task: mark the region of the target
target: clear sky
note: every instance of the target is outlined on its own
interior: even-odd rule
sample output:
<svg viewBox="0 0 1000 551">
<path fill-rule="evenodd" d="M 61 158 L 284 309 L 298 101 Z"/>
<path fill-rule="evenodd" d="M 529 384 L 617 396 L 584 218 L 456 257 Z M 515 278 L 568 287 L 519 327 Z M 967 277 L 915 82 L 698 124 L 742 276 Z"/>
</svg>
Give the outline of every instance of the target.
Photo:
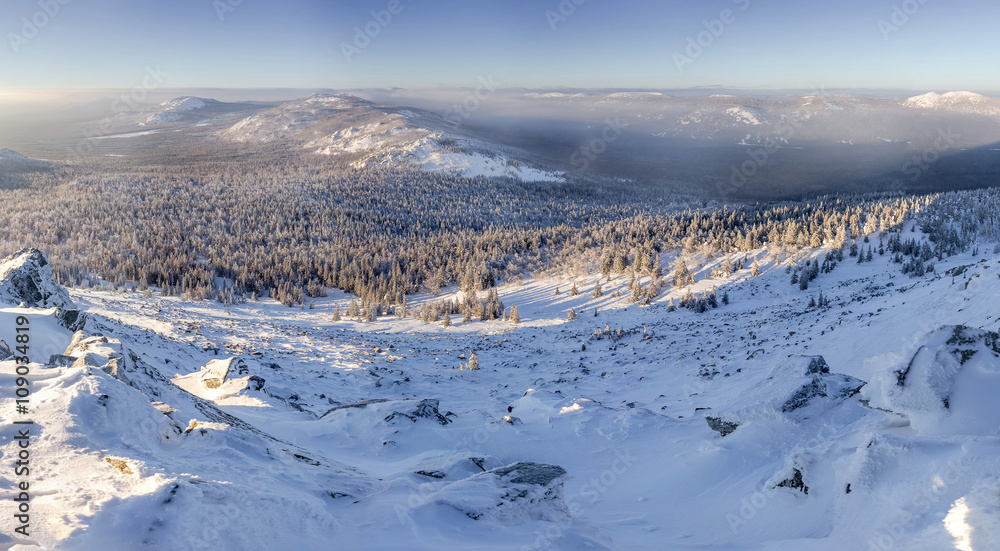
<svg viewBox="0 0 1000 551">
<path fill-rule="evenodd" d="M 916 90 L 1000 90 L 1000 3 L 995 0 L 707 0 L 109 0 L 5 0 L 0 3 L 0 95 L 40 89 L 127 88 L 141 85 L 151 69 L 167 74 L 157 85 L 167 88 L 264 88 L 471 87 L 488 75 L 504 87 L 683 88 L 703 86 L 796 89 L 889 88 Z M 688 48 L 700 36 L 702 46 Z"/>
</svg>

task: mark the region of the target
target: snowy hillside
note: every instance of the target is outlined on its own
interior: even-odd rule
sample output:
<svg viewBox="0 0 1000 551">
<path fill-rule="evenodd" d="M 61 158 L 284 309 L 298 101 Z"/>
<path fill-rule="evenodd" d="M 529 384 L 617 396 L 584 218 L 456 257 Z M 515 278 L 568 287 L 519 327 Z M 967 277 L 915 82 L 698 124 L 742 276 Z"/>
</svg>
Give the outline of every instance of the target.
<svg viewBox="0 0 1000 551">
<path fill-rule="evenodd" d="M 138 124 L 141 126 L 152 126 L 176 122 L 184 119 L 192 115 L 192 111 L 203 109 L 208 105 L 219 103 L 214 100 L 188 96 L 166 101 L 160 104 L 153 113 L 148 115 L 143 121 Z"/>
<path fill-rule="evenodd" d="M 0 172 L 36 169 L 42 168 L 50 165 L 49 162 L 28 157 L 6 147 L 0 147 Z"/>
<path fill-rule="evenodd" d="M 241 143 L 283 143 L 310 153 L 351 158 L 351 166 L 360 169 L 382 166 L 410 165 L 427 171 L 444 172 L 467 177 L 488 176 L 510 177 L 526 181 L 562 181 L 558 173 L 538 168 L 525 161 L 526 153 L 449 129 L 444 120 L 437 115 L 405 109 L 380 106 L 357 97 L 345 95 L 316 94 L 307 98 L 283 104 L 273 109 L 251 115 L 219 133 L 219 137 Z"/>
<path fill-rule="evenodd" d="M 970 92 L 950 92 L 942 94 L 932 92 L 909 98 L 902 103 L 905 107 L 917 109 L 944 110 L 988 116 L 995 116 L 1000 115 L 1000 100 Z"/>
<path fill-rule="evenodd" d="M 374 323 L 330 320 L 334 309 L 347 310 L 352 298 L 337 292 L 300 311 L 266 300 L 229 306 L 126 292 L 72 290 L 72 299 L 88 313 L 75 335 L 55 310 L 9 307 L 0 311 L 0 338 L 14 343 L 17 316 L 27 315 L 32 325 L 31 380 L 32 460 L 31 543 L 48 548 L 327 549 L 332 541 L 345 548 L 386 549 L 987 549 L 1000 538 L 1000 437 L 995 393 L 1000 389 L 1000 338 L 995 304 L 1000 292 L 1000 258 L 964 253 L 937 262 L 934 274 L 917 278 L 901 275 L 890 253 L 861 264 L 851 261 L 817 277 L 806 292 L 788 282 L 788 254 L 760 248 L 733 275 L 704 279 L 728 258 L 703 258 L 692 269 L 698 282 L 663 294 L 646 307 L 625 302 L 627 277 L 547 276 L 501 287 L 499 297 L 519 310 L 520 323 L 453 320 L 452 327 L 384 316 Z M 714 289 L 730 301 L 701 314 L 671 307 L 686 294 Z M 9 428 L 17 417 L 12 397 L 4 395 L 0 415 Z M 15 361 L 0 362 L 4 388 L 15 388 Z M 822 246 L 793 256 L 798 266 L 829 252 Z M 9 544 L 17 522 L 7 514 L 0 530 Z M 17 478 L 5 472 L 1 491 L 13 498 Z M 7 439 L 1 453 L 13 458 L 18 443 Z M 755 259 L 763 273 L 753 278 L 749 262 Z M 465 370 L 474 352 L 480 369 Z M 598 298 L 590 291 L 598 281 L 604 290 Z M 45 290 L 54 284 L 38 269 Z M 414 309 L 431 297 L 415 297 Z"/>
<path fill-rule="evenodd" d="M 7 148 L 0 148 L 0 161 L 24 161 L 29 159 L 18 153 Z"/>
</svg>

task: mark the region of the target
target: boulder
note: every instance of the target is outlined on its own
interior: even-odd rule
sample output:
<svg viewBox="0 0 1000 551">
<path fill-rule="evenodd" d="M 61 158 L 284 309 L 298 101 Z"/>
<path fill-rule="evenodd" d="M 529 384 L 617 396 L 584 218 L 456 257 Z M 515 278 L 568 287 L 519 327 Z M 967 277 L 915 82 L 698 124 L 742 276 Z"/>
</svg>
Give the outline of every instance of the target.
<svg viewBox="0 0 1000 551">
<path fill-rule="evenodd" d="M 245 374 L 250 372 L 242 359 L 233 357 L 220 360 L 210 360 L 203 369 L 199 378 L 206 388 L 211 389 L 217 389 L 225 382 L 231 373 L 238 374 Z"/>
<path fill-rule="evenodd" d="M 489 470 L 447 485 L 440 490 L 428 496 L 428 503 L 449 506 L 476 520 L 485 520 L 506 524 L 515 524 L 538 520 L 562 522 L 569 518 L 569 512 L 564 500 L 563 482 L 566 471 L 560 466 L 530 462 L 521 462 Z"/>
<path fill-rule="evenodd" d="M 58 308 L 55 315 L 58 325 L 75 332 L 84 329 L 86 323 L 88 318 L 86 313 L 77 309 L 70 309 Z"/>
<path fill-rule="evenodd" d="M 76 357 L 63 354 L 52 354 L 47 363 L 48 365 L 64 367 L 66 366 L 70 366 L 76 361 Z"/>
<path fill-rule="evenodd" d="M 265 385 L 265 379 L 256 375 L 248 377 L 246 389 L 248 390 L 255 391 L 259 391 L 263 389 Z"/>
<path fill-rule="evenodd" d="M 412 468 L 412 472 L 418 475 L 434 479 L 453 480 L 461 480 L 480 473 L 501 467 L 503 463 L 498 459 L 492 456 L 479 454 L 457 453 L 424 459 Z"/>
<path fill-rule="evenodd" d="M 384 419 L 388 423 L 403 418 L 408 419 L 414 422 L 421 418 L 432 420 L 442 425 L 448 425 L 451 421 L 444 415 L 440 414 L 438 409 L 439 405 L 439 400 L 435 399 L 424 399 L 417 404 L 415 409 L 407 413 L 398 411 L 394 411 Z"/>
</svg>

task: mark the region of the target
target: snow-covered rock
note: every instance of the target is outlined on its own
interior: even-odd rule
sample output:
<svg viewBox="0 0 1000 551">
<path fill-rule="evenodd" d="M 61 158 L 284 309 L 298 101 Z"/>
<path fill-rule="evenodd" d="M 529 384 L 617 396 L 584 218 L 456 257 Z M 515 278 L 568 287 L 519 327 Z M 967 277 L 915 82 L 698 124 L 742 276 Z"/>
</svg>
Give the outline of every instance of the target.
<svg viewBox="0 0 1000 551">
<path fill-rule="evenodd" d="M 76 307 L 70 298 L 68 292 L 54 281 L 51 265 L 42 251 L 31 248 L 26 248 L 0 261 L 0 301 L 15 305 L 23 304 L 28 307 L 41 308 L 58 307 L 72 309 Z"/>
<path fill-rule="evenodd" d="M 875 376 L 863 393 L 871 407 L 904 415 L 914 427 L 920 430 L 936 430 L 941 422 L 956 434 L 988 434 L 996 428 L 1000 407 L 983 408 L 989 401 L 982 401 L 1000 382 L 1000 333 L 956 325 L 934 330 L 920 339 L 921 344 L 908 360 L 898 365 L 888 366 Z"/>
<path fill-rule="evenodd" d="M 569 512 L 564 500 L 563 482 L 566 471 L 560 466 L 528 462 L 521 462 L 474 475 L 467 479 L 450 484 L 429 496 L 429 503 L 446 505 L 456 509 L 473 519 L 488 520 L 505 524 L 514 524 L 534 520 L 560 521 L 568 518 Z"/>
<path fill-rule="evenodd" d="M 452 480 L 462 480 L 477 474 L 505 466 L 498 458 L 483 454 L 451 453 L 449 454 L 424 458 L 412 468 L 413 472 L 418 475 L 435 479 Z"/>
<path fill-rule="evenodd" d="M 252 373 L 249 365 L 241 357 L 232 357 L 224 359 L 211 360 L 198 371 L 187 375 L 174 377 L 172 383 L 195 395 L 220 405 L 238 405 L 263 406 L 267 397 L 272 395 L 265 390 L 266 380 L 258 374 Z M 275 395 L 281 401 L 288 403 L 284 397 Z M 264 394 L 256 394 L 262 390 Z"/>
<path fill-rule="evenodd" d="M 791 356 L 773 368 L 767 378 L 754 385 L 749 391 L 718 408 L 713 408 L 711 415 L 705 416 L 709 427 L 725 436 L 746 422 L 756 419 L 770 419 L 785 420 L 796 423 L 817 416 L 858 393 L 865 382 L 847 375 L 832 373 L 823 356 Z"/>
</svg>

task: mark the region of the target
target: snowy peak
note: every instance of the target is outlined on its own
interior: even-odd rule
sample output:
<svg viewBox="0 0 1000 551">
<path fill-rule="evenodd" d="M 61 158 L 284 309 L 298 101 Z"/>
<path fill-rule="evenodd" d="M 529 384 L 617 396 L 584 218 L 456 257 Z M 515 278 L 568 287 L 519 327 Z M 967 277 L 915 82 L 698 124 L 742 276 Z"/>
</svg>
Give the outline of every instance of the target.
<svg viewBox="0 0 1000 551">
<path fill-rule="evenodd" d="M 52 164 L 48 161 L 45 161 L 25 156 L 17 152 L 7 148 L 0 148 L 0 168 L 29 169 L 34 169 Z"/>
<path fill-rule="evenodd" d="M 185 121 L 195 122 L 203 118 L 210 117 L 218 113 L 242 108 L 243 104 L 229 104 L 212 99 L 189 96 L 182 96 L 161 103 L 151 110 L 144 112 L 138 122 L 138 126 L 154 126 Z"/>
<path fill-rule="evenodd" d="M 958 91 L 942 94 L 931 92 L 909 98 L 901 104 L 905 107 L 919 109 L 936 109 L 965 111 L 963 110 L 972 110 L 987 105 L 995 103 L 994 99 L 976 93 L 964 91 Z"/>
<path fill-rule="evenodd" d="M 0 301 L 15 305 L 23 304 L 28 307 L 61 307 L 76 308 L 66 290 L 54 282 L 51 266 L 44 253 L 36 249 L 26 248 L 0 261 Z"/>
<path fill-rule="evenodd" d="M 185 96 L 166 101 L 160 104 L 164 111 L 171 111 L 178 112 L 204 108 L 211 103 L 219 103 L 215 100 L 189 96 Z"/>
<path fill-rule="evenodd" d="M 964 91 L 956 91 L 943 94 L 932 92 L 908 98 L 903 104 L 909 107 L 934 108 L 943 105 L 961 102 L 980 102 L 990 99 L 985 96 L 976 93 Z"/>
<path fill-rule="evenodd" d="M 189 112 L 205 108 L 208 105 L 214 103 L 220 103 L 215 100 L 201 98 L 189 96 L 186 96 L 166 101 L 160 104 L 155 112 L 147 116 L 145 120 L 139 123 L 142 126 L 156 125 L 165 124 L 182 120 Z"/>
<path fill-rule="evenodd" d="M 560 175 L 537 168 L 524 161 L 525 153 L 469 134 L 448 124 L 441 116 L 418 110 L 378 105 L 358 97 L 338 94 L 315 94 L 246 117 L 218 133 L 220 137 L 239 143 L 282 143 L 310 154 L 326 155 L 346 162 L 358 169 L 381 166 L 412 166 L 423 170 L 448 173 L 468 177 L 507 177 L 528 181 L 545 181 L 562 180 Z"/>
</svg>

